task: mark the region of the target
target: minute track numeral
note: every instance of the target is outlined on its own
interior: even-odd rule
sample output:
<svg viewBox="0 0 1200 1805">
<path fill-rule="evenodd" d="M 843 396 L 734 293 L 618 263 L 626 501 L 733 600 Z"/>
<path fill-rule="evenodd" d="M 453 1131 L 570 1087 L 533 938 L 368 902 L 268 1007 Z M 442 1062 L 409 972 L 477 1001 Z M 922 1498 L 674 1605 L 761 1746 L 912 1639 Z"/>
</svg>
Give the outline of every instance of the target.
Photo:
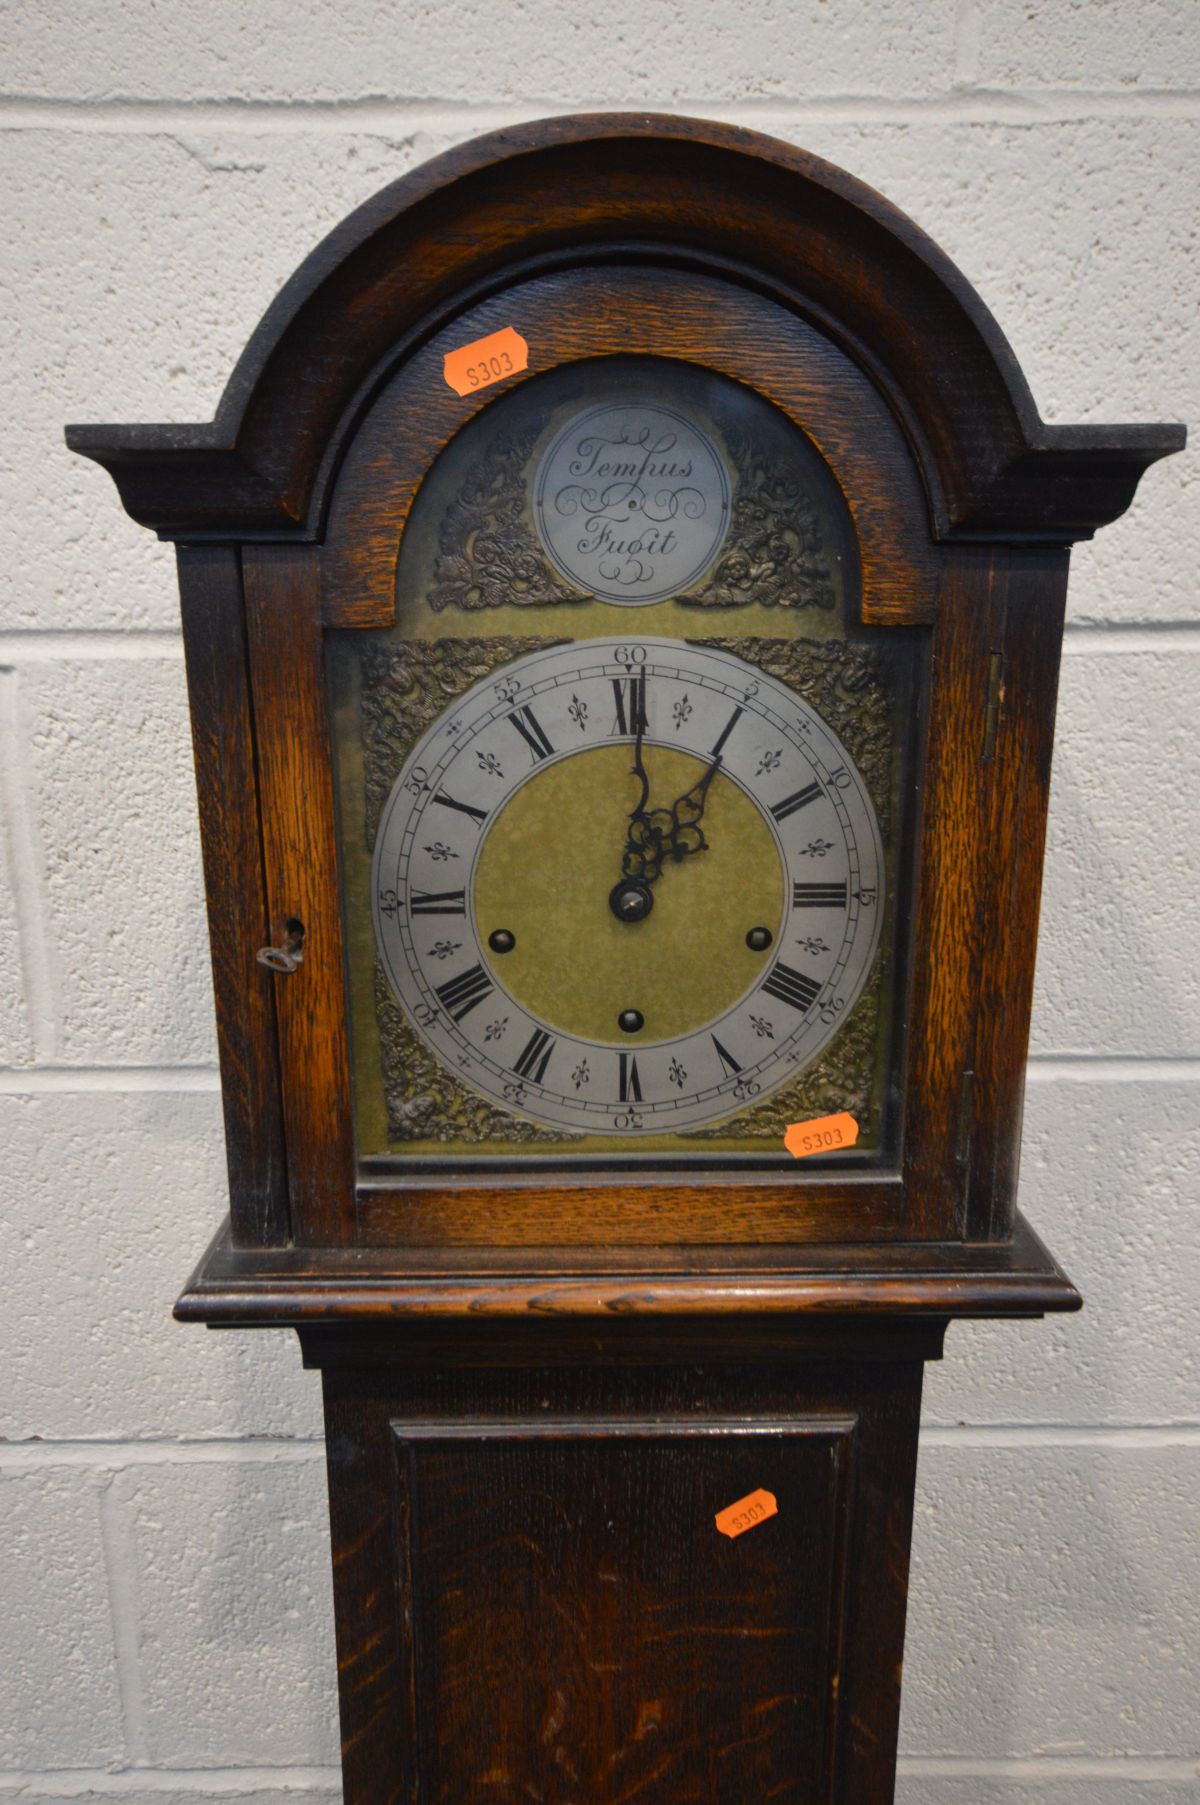
<svg viewBox="0 0 1200 1805">
<path fill-rule="evenodd" d="M 612 736 L 636 735 L 640 732 L 645 733 L 648 725 L 646 710 L 646 677 L 643 673 L 635 677 L 612 679 L 615 707 L 615 723 Z"/>
<path fill-rule="evenodd" d="M 556 1044 L 555 1038 L 546 1030 L 536 1029 L 513 1066 L 513 1070 L 522 1078 L 541 1084 L 544 1080 L 545 1073 Z"/>
<path fill-rule="evenodd" d="M 493 986 L 482 966 L 477 964 L 436 988 L 436 994 L 454 1021 L 458 1023 L 492 992 Z"/>
<path fill-rule="evenodd" d="M 643 1101 L 636 1057 L 622 1052 L 618 1055 L 619 1061 L 619 1100 L 623 1103 Z"/>
<path fill-rule="evenodd" d="M 772 807 L 770 812 L 777 822 L 781 822 L 818 799 L 822 794 L 821 786 L 816 783 L 811 783 L 802 789 L 783 799 Z"/>
<path fill-rule="evenodd" d="M 530 749 L 535 761 L 540 761 L 552 755 L 555 749 L 535 715 L 530 705 L 524 705 L 509 714 L 507 718 L 524 740 Z"/>
<path fill-rule="evenodd" d="M 419 916 L 465 915 L 466 909 L 465 890 L 460 889 L 441 893 L 428 893 L 414 890 L 410 892 L 409 901 L 410 915 Z"/>
<path fill-rule="evenodd" d="M 835 907 L 845 909 L 848 905 L 848 883 L 844 880 L 840 882 L 796 882 L 793 886 L 793 908 L 816 907 Z"/>
<path fill-rule="evenodd" d="M 761 987 L 763 992 L 801 1012 L 807 1011 L 820 993 L 821 983 L 782 962 L 778 961 Z"/>
<path fill-rule="evenodd" d="M 487 811 L 478 808 L 473 805 L 459 801 L 444 792 L 438 791 L 433 798 L 434 803 L 464 814 L 473 819 L 480 826 L 487 818 Z"/>
</svg>

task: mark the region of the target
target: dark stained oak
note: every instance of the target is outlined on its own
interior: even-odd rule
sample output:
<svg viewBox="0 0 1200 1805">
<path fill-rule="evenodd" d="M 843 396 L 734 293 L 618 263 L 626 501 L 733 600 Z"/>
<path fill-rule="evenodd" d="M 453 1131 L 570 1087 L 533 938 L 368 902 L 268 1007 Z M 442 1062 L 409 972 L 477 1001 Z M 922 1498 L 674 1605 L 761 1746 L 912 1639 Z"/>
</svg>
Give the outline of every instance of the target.
<svg viewBox="0 0 1200 1805">
<path fill-rule="evenodd" d="M 693 1243 L 750 1242 L 763 1245 L 800 1240 L 888 1241 L 910 1233 L 905 1184 L 895 1175 L 804 1177 L 787 1172 L 768 1182 L 717 1170 L 669 1183 L 651 1173 L 623 1181 L 611 1175 L 582 1179 L 547 1173 L 531 1184 L 528 1175 L 503 1183 L 414 1180 L 404 1185 L 362 1184 L 358 1193 L 359 1240 L 363 1246 L 409 1246 L 610 1245 L 614 1242 L 653 1244 L 684 1238 Z"/>
<path fill-rule="evenodd" d="M 289 1238 L 286 1159 L 275 1033 L 274 983 L 269 972 L 256 962 L 256 950 L 268 940 L 268 923 L 239 554 L 229 545 L 178 548 L 179 583 L 209 925 L 234 1242 L 248 1246 L 275 1246 Z"/>
<path fill-rule="evenodd" d="M 351 1337 L 331 1362 L 317 1343 L 311 1355 L 324 1366 L 345 1793 L 349 1805 L 395 1800 L 548 1799 L 617 1805 L 632 1797 L 659 1805 L 741 1805 L 753 1798 L 878 1805 L 892 1796 L 924 1341 L 910 1330 L 909 1340 L 861 1335 L 857 1351 L 833 1361 L 818 1342 L 802 1366 L 782 1357 L 701 1365 L 551 1365 L 546 1369 L 419 1365 L 397 1341 L 391 1355 Z M 777 1514 L 732 1540 L 716 1531 L 715 1514 L 758 1489 L 776 1498 Z"/>
<path fill-rule="evenodd" d="M 1000 333 L 960 274 L 900 213 L 837 169 L 754 134 L 683 120 L 612 116 L 540 122 L 467 145 L 383 191 L 317 250 L 263 319 L 209 428 L 71 429 L 71 443 L 111 468 L 132 511 L 165 534 L 227 542 L 182 547 L 181 570 L 242 572 L 245 641 L 237 599 L 186 602 L 212 912 L 214 972 L 230 1135 L 233 1233 L 251 1245 L 289 1234 L 303 1245 L 477 1246 L 738 1241 L 1005 1240 L 1012 1222 L 1066 547 L 1128 502 L 1139 469 L 1181 444 L 1181 428 L 1045 428 Z M 500 390 L 462 399 L 440 377 L 443 351 L 513 320 L 531 342 L 529 378 L 573 359 L 640 352 L 706 363 L 765 394 L 805 430 L 841 485 L 855 527 L 865 623 L 932 636 L 918 738 L 924 750 L 919 856 L 902 880 L 911 896 L 902 1151 L 896 1170 L 828 1176 L 798 1168 L 736 1186 L 700 1168 L 693 1182 L 611 1183 L 599 1212 L 593 1187 L 550 1172 L 529 1187 L 482 1181 L 355 1182 L 322 635 L 326 627 L 387 624 L 397 548 L 417 485 L 456 429 Z M 300 970 L 271 980 L 248 968 L 263 898 L 271 942 L 302 920 L 308 938 Z M 218 771 L 228 741 L 235 802 L 221 801 Z M 214 633 L 231 680 L 216 693 Z M 283 1205 L 280 1116 L 286 1125 L 287 1209 Z"/>
<path fill-rule="evenodd" d="M 989 758 L 989 710 L 994 651 L 1002 645 L 1003 593 L 995 581 L 994 563 L 1004 553 L 982 545 L 944 551 L 932 650 L 933 672 L 926 732 L 910 1015 L 914 1027 L 906 1086 L 906 1164 L 916 1212 L 942 1238 L 965 1231 L 965 1160 L 971 1144 L 983 904 L 988 879 L 1006 850 L 990 843 L 985 799 L 993 771 Z"/>
<path fill-rule="evenodd" d="M 965 1230 L 968 1240 L 1001 1241 L 1010 1236 L 1016 1205 L 1027 1042 L 1029 1034 L 1060 652 L 1067 583 L 1067 554 L 1013 547 L 996 557 L 992 575 L 1003 605 L 1003 636 L 998 644 L 996 704 L 985 724 L 986 820 L 983 833 L 993 862 L 982 898 L 978 938 L 982 950 L 973 1066 L 975 1070 L 964 1198 Z"/>
<path fill-rule="evenodd" d="M 1087 536 L 1128 507 L 1143 469 L 1185 442 L 1180 425 L 1076 426 L 1043 423 L 1006 339 L 966 278 L 913 222 L 868 186 L 808 153 L 752 131 L 681 117 L 613 114 L 543 120 L 506 128 L 452 150 L 397 181 L 356 210 L 307 259 L 269 308 L 230 379 L 214 422 L 200 426 L 74 426 L 67 442 L 111 471 L 130 515 L 169 537 L 271 534 L 320 537 L 329 481 L 364 400 L 398 361 L 468 303 L 540 272 L 627 257 L 736 276 L 793 306 L 848 351 L 872 377 L 917 449 L 938 535 L 1030 537 L 1060 543 Z"/>
<path fill-rule="evenodd" d="M 1144 468 L 1184 444 L 1181 426 L 1046 426 L 997 325 L 959 271 L 897 209 L 838 169 L 758 134 L 681 118 L 612 114 L 518 125 L 460 147 L 386 188 L 315 249 L 265 314 L 208 425 L 68 427 L 68 444 L 110 470 L 128 512 L 179 545 L 179 573 L 209 913 L 231 1196 L 230 1217 L 188 1283 L 175 1315 L 216 1328 L 293 1327 L 324 1388 L 345 1800 L 355 1805 L 887 1805 L 893 1794 L 922 1373 L 958 1317 L 1030 1318 L 1080 1308 L 1081 1297 L 1016 1209 L 1021 1113 L 1069 546 L 1126 509 Z M 456 431 L 503 389 L 460 398 L 441 379 L 444 352 L 510 324 L 530 341 L 528 379 L 579 359 L 638 354 L 685 359 L 753 387 L 805 432 L 846 497 L 863 628 L 913 645 L 916 774 L 896 804 L 918 829 L 896 877 L 904 987 L 897 1006 L 899 1151 L 890 1166 L 755 1162 L 646 1171 L 588 1165 L 414 1172 L 355 1159 L 324 634 L 391 623 L 396 556 L 419 485 Z M 718 1534 L 715 1513 L 763 1488 L 778 1511 L 734 1540 Z M 255 954 L 303 930 L 302 960 L 291 974 L 266 972 Z"/>
<path fill-rule="evenodd" d="M 292 922 L 303 931 L 302 963 L 294 974 L 275 976 L 293 1238 L 301 1244 L 331 1244 L 353 1240 L 354 1213 L 347 1035 L 342 980 L 342 934 L 337 890 L 334 816 L 315 552 L 307 547 L 247 546 L 243 560 L 272 945 L 286 944 Z"/>
<path fill-rule="evenodd" d="M 562 1786 L 600 1805 L 649 1789 L 678 1801 L 766 1797 L 797 1801 L 830 1794 L 841 1616 L 845 1606 L 844 1548 L 855 1420 L 840 1414 L 776 1421 L 742 1417 L 689 1422 L 548 1420 L 546 1414 L 506 1424 L 394 1424 L 400 1509 L 414 1545 L 406 1565 L 414 1621 L 408 1657 L 416 1699 L 414 1749 L 430 1798 L 447 1801 L 485 1795 L 489 1786 L 554 1794 Z M 781 1514 L 733 1541 L 715 1532 L 715 1511 L 764 1487 L 780 1501 Z M 520 1689 L 511 1683 L 518 1662 L 524 1670 Z M 531 1646 L 529 1621 L 541 1627 Z"/>
<path fill-rule="evenodd" d="M 571 1318 L 673 1320 L 673 1337 L 680 1317 L 720 1318 L 719 1335 L 728 1336 L 731 1317 L 782 1313 L 789 1317 L 843 1315 L 1023 1316 L 1080 1308 L 1079 1295 L 1026 1222 L 1018 1216 L 1012 1239 L 1001 1244 L 925 1243 L 777 1246 L 487 1248 L 381 1248 L 356 1250 L 351 1263 L 338 1249 L 284 1249 L 260 1253 L 232 1248 L 224 1231 L 218 1234 L 175 1307 L 179 1318 L 239 1327 L 331 1322 L 411 1323 L 416 1317 L 542 1321 Z"/>
<path fill-rule="evenodd" d="M 933 644 L 934 669 L 926 754 L 912 1000 L 913 1054 L 908 1093 L 908 1177 L 922 1217 L 944 1226 L 953 1220 L 968 1240 L 1001 1241 L 1009 1236 L 1015 1210 L 1025 1063 L 1032 999 L 1037 922 L 1068 553 L 983 545 L 946 549 Z"/>
<path fill-rule="evenodd" d="M 408 358 L 374 401 L 350 444 L 331 495 L 322 556 L 322 604 L 326 626 L 389 626 L 395 617 L 395 561 L 411 502 L 427 469 L 454 435 L 502 392 L 502 385 L 460 398 L 443 381 L 444 353 L 514 322 L 530 342 L 530 376 L 586 358 L 634 354 L 674 358 L 721 373 L 760 392 L 808 436 L 837 482 L 853 521 L 861 576 L 861 617 L 866 625 L 927 625 L 933 618 L 939 560 L 929 538 L 921 480 L 903 434 L 873 385 L 844 353 L 795 314 L 745 287 L 680 272 L 628 267 L 568 271 L 523 283 L 462 315 Z"/>
<path fill-rule="evenodd" d="M 1066 574 L 1064 549 L 1000 546 L 934 544 L 913 456 L 876 394 L 844 356 L 774 301 L 679 271 L 570 272 L 527 285 L 522 328 L 548 327 L 552 360 L 609 352 L 686 355 L 750 383 L 805 427 L 847 496 L 858 542 L 865 619 L 883 628 L 933 622 L 923 720 L 922 829 L 915 869 L 903 876 L 912 896 L 903 1153 L 897 1171 L 827 1175 L 793 1166 L 767 1180 L 702 1171 L 693 1180 L 571 1181 L 549 1170 L 531 1183 L 463 1178 L 359 1181 L 354 1206 L 338 1193 L 336 1234 L 308 1206 L 329 1211 L 338 1182 L 330 1136 L 305 1138 L 314 1115 L 312 1048 L 331 1096 L 349 1095 L 343 995 L 325 963 L 284 982 L 285 991 L 305 996 L 305 1031 L 295 1060 L 283 1053 L 285 1098 L 298 1071 L 297 1128 L 289 1140 L 295 1234 L 309 1245 L 343 1237 L 367 1245 L 521 1245 L 797 1240 L 1004 1239 L 1015 1203 L 1021 1081 L 1032 989 L 1036 878 L 1049 791 L 1042 777 L 1053 729 L 1055 659 Z M 314 677 L 322 625 L 383 625 L 392 619 L 395 559 L 408 505 L 426 468 L 471 409 L 440 378 L 444 336 L 413 356 L 364 412 L 333 491 L 324 546 L 266 636 L 250 636 L 255 685 L 269 695 L 281 651 L 297 663 L 286 684 L 305 681 L 312 765 L 303 766 L 291 720 L 283 728 L 291 792 L 305 783 L 323 796 L 329 732 L 324 692 Z M 331 812 L 323 803 L 291 831 L 285 811 L 268 833 L 274 880 L 294 895 L 337 867 Z M 459 316 L 458 341 L 484 336 L 512 317 L 509 295 Z"/>
</svg>

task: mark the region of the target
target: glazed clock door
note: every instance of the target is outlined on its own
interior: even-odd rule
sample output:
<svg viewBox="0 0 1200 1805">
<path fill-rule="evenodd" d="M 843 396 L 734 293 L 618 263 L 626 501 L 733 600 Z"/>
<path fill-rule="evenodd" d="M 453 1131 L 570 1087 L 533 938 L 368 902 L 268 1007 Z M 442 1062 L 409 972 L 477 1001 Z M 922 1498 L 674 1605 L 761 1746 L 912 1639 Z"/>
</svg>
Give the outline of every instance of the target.
<svg viewBox="0 0 1200 1805">
<path fill-rule="evenodd" d="M 828 457 L 828 426 L 788 369 L 751 381 L 715 338 L 701 355 L 664 354 L 661 309 L 652 329 L 616 331 L 621 350 L 604 356 L 559 321 L 556 349 L 533 342 L 528 373 L 465 399 L 434 389 L 426 422 L 411 403 L 435 384 L 445 335 L 402 367 L 370 412 L 337 483 L 321 565 L 322 697 L 332 755 L 334 854 L 356 1219 L 364 1240 L 634 1242 L 683 1234 L 706 1240 L 840 1238 L 901 1231 L 905 1006 L 930 586 L 919 582 L 923 521 L 904 495 L 864 512 L 853 457 Z M 858 1133 L 797 1169 L 783 1142 L 790 1124 L 849 1115 Z M 738 319 L 757 309 L 781 340 L 809 331 L 778 309 L 716 282 L 680 284 Z M 628 274 L 627 297 L 671 288 L 677 279 Z M 821 349 L 859 397 L 867 386 L 829 346 Z M 876 401 L 873 425 L 891 446 L 897 435 Z"/>
</svg>

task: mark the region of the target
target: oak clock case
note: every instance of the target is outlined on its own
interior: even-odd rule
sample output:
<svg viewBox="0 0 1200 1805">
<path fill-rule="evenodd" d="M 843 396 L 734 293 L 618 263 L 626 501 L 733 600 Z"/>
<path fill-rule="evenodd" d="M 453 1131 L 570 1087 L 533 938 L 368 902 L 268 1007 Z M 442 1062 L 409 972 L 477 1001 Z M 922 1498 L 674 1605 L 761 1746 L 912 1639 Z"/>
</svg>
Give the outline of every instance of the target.
<svg viewBox="0 0 1200 1805">
<path fill-rule="evenodd" d="M 1080 1297 L 1016 1206 L 1021 1107 L 1069 547 L 1128 508 L 1143 469 L 1183 445 L 1182 428 L 1045 425 L 999 330 L 958 270 L 886 200 L 820 160 L 755 134 L 679 118 L 600 116 L 524 124 L 460 148 L 382 191 L 311 256 L 266 315 L 208 426 L 69 428 L 70 444 L 111 471 L 129 513 L 176 543 L 212 949 L 232 1209 L 176 1308 L 209 1327 L 292 1326 L 324 1391 L 346 1805 L 497 1798 L 732 1805 L 759 1798 L 884 1805 L 893 1797 L 922 1374 L 952 1320 L 1075 1310 Z M 843 1113 L 860 1124 L 855 1146 L 796 1163 L 782 1146 L 787 1124 Z M 465 352 L 502 334 L 512 363 L 478 393 L 449 380 Z"/>
<path fill-rule="evenodd" d="M 857 622 L 860 580 L 852 521 L 832 475 L 805 435 L 761 394 L 691 365 L 619 357 L 573 365 L 495 400 L 452 440 L 423 481 L 399 546 L 394 628 L 328 637 L 358 1159 L 366 1175 L 424 1167 L 532 1170 L 554 1163 L 676 1167 L 780 1163 L 788 1123 L 849 1110 L 860 1126 L 857 1166 L 895 1152 L 902 900 L 895 892 L 911 813 L 920 637 Z"/>
</svg>

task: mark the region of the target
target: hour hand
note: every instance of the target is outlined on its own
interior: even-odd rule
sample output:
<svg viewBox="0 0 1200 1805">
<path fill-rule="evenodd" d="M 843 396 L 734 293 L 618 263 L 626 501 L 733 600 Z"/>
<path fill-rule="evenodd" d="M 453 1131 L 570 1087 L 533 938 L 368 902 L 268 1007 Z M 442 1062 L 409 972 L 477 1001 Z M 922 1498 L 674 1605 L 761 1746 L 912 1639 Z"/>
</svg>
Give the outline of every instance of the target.
<svg viewBox="0 0 1200 1805">
<path fill-rule="evenodd" d="M 704 812 L 709 786 L 722 761 L 719 753 L 695 784 L 672 804 L 670 814 L 672 825 L 669 837 L 668 850 L 676 861 L 708 848 L 708 843 L 700 824 Z"/>
<path fill-rule="evenodd" d="M 670 811 L 640 807 L 631 814 L 621 861 L 621 876 L 609 894 L 609 907 L 619 920 L 629 923 L 641 921 L 649 914 L 653 904 L 652 886 L 661 873 L 664 856 L 669 849 L 673 818 Z"/>
<path fill-rule="evenodd" d="M 670 849 L 674 820 L 671 811 L 662 809 L 647 810 L 640 808 L 630 818 L 622 861 L 623 877 L 637 879 L 649 884 L 654 882 L 660 874 L 664 857 Z"/>
<path fill-rule="evenodd" d="M 626 922 L 642 921 L 653 905 L 652 885 L 658 880 L 666 857 L 678 862 L 709 847 L 701 826 L 709 786 L 722 760 L 718 754 L 698 781 L 667 809 L 646 810 L 644 804 L 648 790 L 644 770 L 640 769 L 640 749 L 635 772 L 643 779 L 643 800 L 631 814 L 622 859 L 622 876 L 610 894 L 609 901 L 613 913 Z"/>
</svg>

